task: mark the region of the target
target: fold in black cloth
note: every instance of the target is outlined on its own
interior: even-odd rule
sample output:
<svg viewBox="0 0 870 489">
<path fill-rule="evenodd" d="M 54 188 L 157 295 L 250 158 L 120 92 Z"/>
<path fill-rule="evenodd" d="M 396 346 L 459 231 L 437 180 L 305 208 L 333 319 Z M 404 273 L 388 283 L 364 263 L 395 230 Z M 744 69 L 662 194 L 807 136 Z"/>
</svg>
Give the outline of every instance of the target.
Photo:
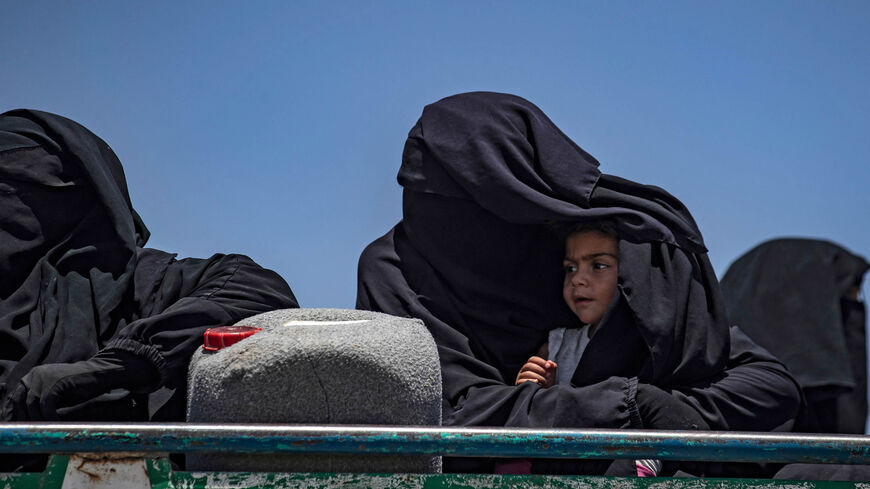
<svg viewBox="0 0 870 489">
<path fill-rule="evenodd" d="M 790 422 L 798 405 L 797 387 L 779 362 L 729 326 L 719 288 L 700 232 L 686 207 L 664 190 L 599 173 L 599 163 L 565 136 L 535 105 L 513 95 L 480 92 L 451 96 L 427 107 L 408 137 L 398 178 L 404 189 L 402 222 L 365 249 L 359 263 L 357 307 L 423 319 L 438 345 L 442 369 L 445 424 L 467 426 L 598 428 L 657 428 L 654 419 L 642 420 L 640 412 L 663 412 L 655 409 L 638 409 L 637 385 L 652 385 L 697 412 L 705 424 L 714 429 L 768 430 Z M 567 224 L 603 220 L 616 224 L 619 236 L 619 279 L 617 296 L 585 351 L 571 383 L 543 389 L 531 382 L 513 385 L 518 369 L 545 342 L 549 329 L 580 326 L 561 297 L 563 242 L 551 229 Z M 551 467 L 535 462 L 544 471 L 595 471 L 599 464 Z"/>
</svg>

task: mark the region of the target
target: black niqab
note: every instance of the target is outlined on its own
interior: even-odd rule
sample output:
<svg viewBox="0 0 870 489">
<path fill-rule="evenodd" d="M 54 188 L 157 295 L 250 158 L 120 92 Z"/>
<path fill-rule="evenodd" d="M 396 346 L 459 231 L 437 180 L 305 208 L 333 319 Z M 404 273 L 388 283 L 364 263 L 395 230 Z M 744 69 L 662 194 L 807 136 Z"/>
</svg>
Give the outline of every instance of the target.
<svg viewBox="0 0 870 489">
<path fill-rule="evenodd" d="M 120 162 L 106 143 L 82 126 L 60 116 L 32 110 L 16 110 L 0 115 L 0 198 L 4 203 L 0 208 L 0 228 L 4 238 L 0 242 L 0 266 L 4 267 L 0 301 L 0 400 L 6 391 L 37 364 L 72 362 L 92 357 L 126 321 L 132 302 L 132 278 L 137 258 L 136 247 L 144 244 L 150 234 L 132 207 Z"/>
<path fill-rule="evenodd" d="M 832 242 L 812 239 L 784 238 L 762 243 L 739 258 L 730 266 L 722 280 L 722 289 L 730 318 L 752 338 L 783 361 L 803 388 L 807 398 L 806 412 L 798 429 L 804 431 L 864 433 L 867 413 L 867 373 L 865 319 L 864 304 L 848 296 L 850 289 L 858 287 L 870 264 L 863 258 Z"/>
<path fill-rule="evenodd" d="M 366 249 L 360 260 L 357 306 L 363 308 L 422 318 L 438 344 L 444 382 L 446 424 L 551 427 L 641 427 L 630 409 L 637 380 L 665 387 L 702 385 L 722 375 L 729 358 L 729 329 L 717 283 L 700 232 L 685 207 L 664 190 L 599 173 L 597 161 L 571 141 L 534 105 L 519 97 L 492 93 L 472 93 L 449 97 L 427 107 L 409 134 L 398 179 L 404 190 L 404 220 Z M 619 293 L 575 373 L 572 386 L 558 385 L 544 390 L 531 383 L 512 385 L 518 369 L 543 342 L 549 329 L 579 325 L 561 298 L 562 241 L 550 230 L 554 225 L 602 219 L 616 223 L 620 236 Z M 714 426 L 728 426 L 720 412 L 708 415 Z"/>
</svg>

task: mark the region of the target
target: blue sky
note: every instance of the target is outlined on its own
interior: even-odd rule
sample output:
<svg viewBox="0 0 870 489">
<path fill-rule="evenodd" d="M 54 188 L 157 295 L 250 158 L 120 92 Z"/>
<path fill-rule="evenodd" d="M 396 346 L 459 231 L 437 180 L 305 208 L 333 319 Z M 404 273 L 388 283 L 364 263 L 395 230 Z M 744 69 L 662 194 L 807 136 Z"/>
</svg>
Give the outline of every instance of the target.
<svg viewBox="0 0 870 489">
<path fill-rule="evenodd" d="M 668 189 L 689 207 L 701 227 L 719 276 L 736 257 L 763 240 L 783 236 L 812 236 L 836 241 L 864 256 L 870 255 L 868 138 L 870 134 L 870 3 L 862 1 L 674 2 L 142 2 L 57 2 L 0 0 L 0 111 L 21 107 L 44 109 L 77 120 L 109 142 L 125 165 L 134 205 L 152 231 L 151 246 L 187 256 L 208 256 L 216 252 L 242 252 L 285 277 L 305 307 L 353 307 L 357 259 L 364 246 L 385 232 L 401 218 L 401 192 L 395 179 L 405 138 L 425 105 L 453 93 L 475 90 L 512 92 L 537 103 L 571 138 L 601 161 L 603 171 Z"/>
</svg>

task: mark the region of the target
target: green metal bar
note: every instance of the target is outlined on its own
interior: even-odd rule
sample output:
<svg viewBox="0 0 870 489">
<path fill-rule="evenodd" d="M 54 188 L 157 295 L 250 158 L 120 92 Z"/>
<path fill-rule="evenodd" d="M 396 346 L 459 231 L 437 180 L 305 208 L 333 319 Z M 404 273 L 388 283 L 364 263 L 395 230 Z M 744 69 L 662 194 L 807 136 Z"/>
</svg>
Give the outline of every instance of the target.
<svg viewBox="0 0 870 489">
<path fill-rule="evenodd" d="M 870 464 L 870 437 L 854 435 L 814 435 L 759 433 L 626 430 L 551 430 L 374 426 L 249 425 L 241 424 L 208 425 L 198 424 L 84 424 L 50 423 L 42 424 L 0 423 L 0 453 L 143 452 L 304 453 L 385 454 L 428 454 L 456 456 L 577 458 L 598 459 L 629 458 L 655 458 L 667 460 L 734 462 L 788 462 Z"/>
</svg>

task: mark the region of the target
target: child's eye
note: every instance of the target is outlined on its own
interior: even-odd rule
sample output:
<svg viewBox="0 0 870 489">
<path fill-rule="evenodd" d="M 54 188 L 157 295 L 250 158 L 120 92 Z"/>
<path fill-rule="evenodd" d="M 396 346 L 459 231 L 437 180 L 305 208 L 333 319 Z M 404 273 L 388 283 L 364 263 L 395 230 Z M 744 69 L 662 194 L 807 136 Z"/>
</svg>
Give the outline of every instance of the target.
<svg viewBox="0 0 870 489">
<path fill-rule="evenodd" d="M 577 271 L 577 269 L 576 265 L 570 264 L 564 264 L 563 266 L 563 270 L 565 274 L 573 273 Z"/>
<path fill-rule="evenodd" d="M 593 269 L 598 270 L 602 270 L 610 268 L 610 265 L 606 263 L 600 262 L 596 262 L 594 263 L 593 264 Z"/>
</svg>

